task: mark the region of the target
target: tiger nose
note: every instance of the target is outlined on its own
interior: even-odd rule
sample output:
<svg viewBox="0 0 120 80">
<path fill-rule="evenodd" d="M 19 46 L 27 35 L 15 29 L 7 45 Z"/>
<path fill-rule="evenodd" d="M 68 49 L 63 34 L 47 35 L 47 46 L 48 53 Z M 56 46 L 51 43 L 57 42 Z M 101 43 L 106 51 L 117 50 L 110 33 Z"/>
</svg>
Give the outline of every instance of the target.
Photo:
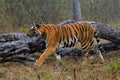
<svg viewBox="0 0 120 80">
<path fill-rule="evenodd" d="M 28 33 L 26 34 L 28 37 L 32 37 L 32 35 Z"/>
</svg>

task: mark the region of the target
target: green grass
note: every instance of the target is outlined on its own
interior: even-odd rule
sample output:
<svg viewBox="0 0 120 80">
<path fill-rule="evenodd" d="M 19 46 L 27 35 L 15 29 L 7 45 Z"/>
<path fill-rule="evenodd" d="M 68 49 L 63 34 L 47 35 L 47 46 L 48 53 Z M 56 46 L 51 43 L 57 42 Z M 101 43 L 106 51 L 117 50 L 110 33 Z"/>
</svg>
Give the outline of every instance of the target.
<svg viewBox="0 0 120 80">
<path fill-rule="evenodd" d="M 51 77 L 44 77 L 40 80 L 52 80 Z"/>
<path fill-rule="evenodd" d="M 116 70 L 120 69 L 120 61 L 115 61 L 117 62 L 113 62 L 109 63 L 109 67 L 114 68 L 112 69 Z"/>
</svg>

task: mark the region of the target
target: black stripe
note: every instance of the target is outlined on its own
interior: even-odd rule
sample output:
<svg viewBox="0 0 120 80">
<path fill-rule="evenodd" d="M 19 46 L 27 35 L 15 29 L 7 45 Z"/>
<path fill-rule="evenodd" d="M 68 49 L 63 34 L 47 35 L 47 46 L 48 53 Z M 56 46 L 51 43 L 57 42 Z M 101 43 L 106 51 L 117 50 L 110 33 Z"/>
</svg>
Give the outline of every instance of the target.
<svg viewBox="0 0 120 80">
<path fill-rule="evenodd" d="M 73 39 L 75 44 L 77 42 L 75 36 Z"/>
<path fill-rule="evenodd" d="M 68 31 L 66 30 L 66 26 L 63 26 L 66 34 L 65 33 L 66 37 L 66 41 L 68 38 Z"/>
<path fill-rule="evenodd" d="M 66 47 L 70 46 L 68 45 L 69 41 L 70 40 L 67 40 L 67 43 L 65 40 L 64 45 Z"/>
<path fill-rule="evenodd" d="M 85 27 L 79 24 L 80 25 L 81 37 L 81 42 L 83 40 L 84 42 L 83 37 L 84 39 L 83 33 L 84 35 L 84 29 Z"/>
<path fill-rule="evenodd" d="M 76 37 L 78 38 L 78 33 L 79 35 L 78 31 L 79 32 L 77 28 L 75 27 L 77 27 L 74 23 L 72 27 L 74 28 L 75 36 Z"/>
<path fill-rule="evenodd" d="M 59 43 L 61 43 L 61 39 L 60 32 L 60 26 L 58 30 L 59 35 L 59 39 L 60 39 Z"/>
<path fill-rule="evenodd" d="M 90 45 L 91 46 L 94 44 L 94 40 L 93 39 Z"/>
<path fill-rule="evenodd" d="M 70 27 L 68 27 L 70 32 L 69 35 L 70 33 L 71 39 L 72 37 L 72 32 Z M 70 26 L 71 26 L 71 25 L 70 24 Z"/>
<path fill-rule="evenodd" d="M 62 31 L 62 33 L 61 33 L 63 41 L 64 41 L 64 35 L 65 35 L 64 31 L 64 27 L 61 27 Z"/>
<path fill-rule="evenodd" d="M 44 26 L 42 27 L 48 30 L 49 29 L 48 25 L 43 24 L 40 26 Z"/>
</svg>

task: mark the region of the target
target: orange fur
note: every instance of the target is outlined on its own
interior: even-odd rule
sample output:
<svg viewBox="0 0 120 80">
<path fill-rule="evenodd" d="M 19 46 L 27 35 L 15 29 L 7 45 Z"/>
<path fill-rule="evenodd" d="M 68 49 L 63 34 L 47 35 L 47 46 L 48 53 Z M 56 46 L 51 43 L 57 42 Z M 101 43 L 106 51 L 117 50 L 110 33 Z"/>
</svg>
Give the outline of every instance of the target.
<svg viewBox="0 0 120 80">
<path fill-rule="evenodd" d="M 33 30 L 37 31 L 41 36 L 44 32 L 47 35 L 46 40 L 47 44 L 47 48 L 44 52 L 36 62 L 35 64 L 39 65 L 40 67 L 44 61 L 54 52 L 59 48 L 58 46 L 60 43 L 61 45 L 63 41 L 65 45 L 65 41 L 66 41 L 66 45 L 69 45 L 71 42 L 71 46 L 73 41 L 73 43 L 81 42 L 81 44 L 84 48 L 85 46 L 86 54 L 86 60 L 84 61 L 88 61 L 90 56 L 90 52 L 91 46 L 90 46 L 92 43 L 94 36 L 94 32 L 95 30 L 92 25 L 86 23 L 82 23 L 78 22 L 79 23 L 74 23 L 68 24 L 61 26 L 57 26 L 53 24 L 42 24 L 35 26 L 33 26 Z"/>
</svg>

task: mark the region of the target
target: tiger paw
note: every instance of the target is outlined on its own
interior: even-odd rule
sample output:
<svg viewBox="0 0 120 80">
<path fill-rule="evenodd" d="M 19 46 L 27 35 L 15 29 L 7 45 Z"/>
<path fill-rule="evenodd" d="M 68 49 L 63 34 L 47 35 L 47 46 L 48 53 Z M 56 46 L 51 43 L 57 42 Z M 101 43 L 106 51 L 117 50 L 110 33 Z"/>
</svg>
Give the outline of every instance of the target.
<svg viewBox="0 0 120 80">
<path fill-rule="evenodd" d="M 43 64 L 38 60 L 35 60 L 37 61 L 33 64 L 36 66 L 40 66 L 39 67 Z"/>
</svg>

